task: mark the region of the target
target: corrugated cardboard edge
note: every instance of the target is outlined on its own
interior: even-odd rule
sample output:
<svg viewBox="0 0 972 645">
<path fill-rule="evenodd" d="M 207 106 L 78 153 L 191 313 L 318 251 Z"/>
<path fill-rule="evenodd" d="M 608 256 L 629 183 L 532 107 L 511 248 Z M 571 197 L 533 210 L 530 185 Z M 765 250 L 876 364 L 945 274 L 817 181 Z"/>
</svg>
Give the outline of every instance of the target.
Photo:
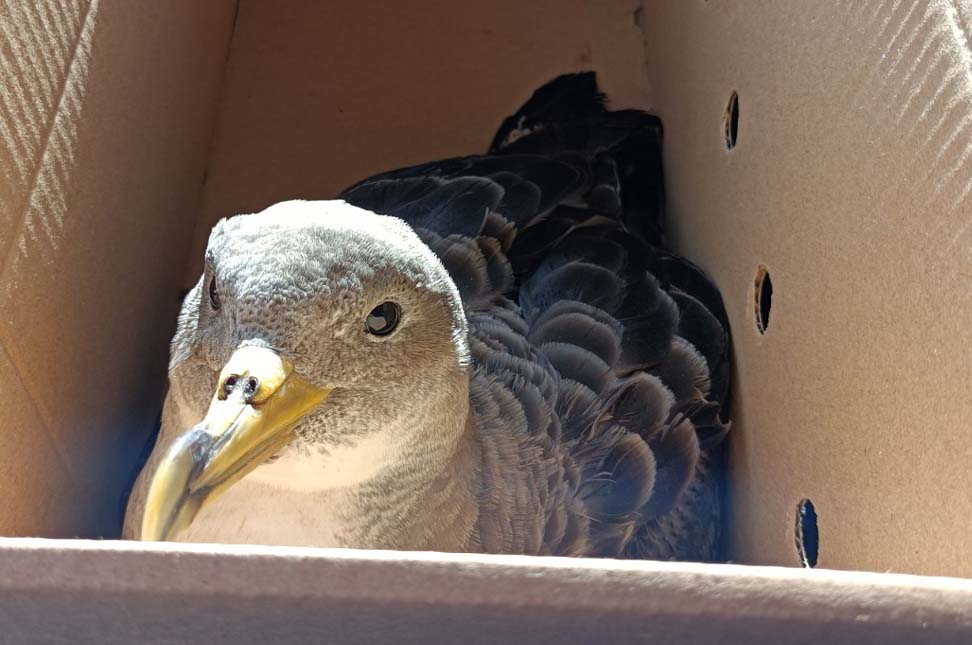
<svg viewBox="0 0 972 645">
<path fill-rule="evenodd" d="M 628 639 L 649 642 L 748 642 L 771 633 L 775 642 L 879 643 L 893 636 L 913 642 L 946 642 L 972 639 L 972 581 L 899 575 L 723 565 L 369 551 L 13 539 L 1 539 L 0 548 L 4 585 L 0 592 L 0 621 L 10 633 L 32 638 L 94 638 L 113 643 L 128 638 L 197 642 L 272 635 L 277 642 L 326 635 L 328 642 L 500 642 L 501 637 L 544 642 L 611 642 Z"/>
</svg>

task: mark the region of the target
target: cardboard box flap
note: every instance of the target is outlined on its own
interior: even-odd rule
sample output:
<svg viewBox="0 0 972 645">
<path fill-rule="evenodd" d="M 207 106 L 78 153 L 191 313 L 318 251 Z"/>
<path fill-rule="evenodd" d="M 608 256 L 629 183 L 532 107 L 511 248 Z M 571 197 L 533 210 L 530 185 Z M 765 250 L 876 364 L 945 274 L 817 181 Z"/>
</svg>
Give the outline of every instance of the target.
<svg viewBox="0 0 972 645">
<path fill-rule="evenodd" d="M 972 637 L 972 581 L 881 574 L 646 562 L 200 545 L 187 546 L 8 539 L 0 540 L 5 583 L 0 592 L 0 622 L 13 640 L 92 642 L 217 642 L 442 643 L 610 643 L 614 642 L 743 644 L 764 640 L 771 633 L 773 643 L 867 644 L 968 642 Z"/>
</svg>

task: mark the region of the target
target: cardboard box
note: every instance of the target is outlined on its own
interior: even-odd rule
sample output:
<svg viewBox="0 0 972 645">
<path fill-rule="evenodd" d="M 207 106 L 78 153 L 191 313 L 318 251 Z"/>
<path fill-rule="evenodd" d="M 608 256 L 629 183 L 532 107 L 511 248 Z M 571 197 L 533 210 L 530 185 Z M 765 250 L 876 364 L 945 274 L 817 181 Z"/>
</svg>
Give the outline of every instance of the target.
<svg viewBox="0 0 972 645">
<path fill-rule="evenodd" d="M 123 497 L 151 434 L 164 392 L 166 351 L 181 290 L 196 278 L 209 228 L 217 219 L 290 198 L 324 198 L 369 173 L 422 160 L 483 151 L 498 123 L 538 86 L 562 72 L 594 68 L 614 107 L 644 107 L 663 117 L 670 220 L 677 248 L 712 273 L 724 293 L 734 332 L 733 557 L 744 564 L 799 566 L 797 504 L 810 498 L 819 517 L 819 567 L 972 578 L 968 418 L 972 332 L 971 263 L 972 5 L 944 0 L 825 2 L 606 0 L 358 2 L 0 0 L 0 473 L 0 558 L 0 639 L 223 641 L 249 638 L 383 642 L 643 640 L 647 642 L 854 642 L 972 640 L 972 584 L 964 580 L 753 567 L 165 545 L 24 539 L 117 536 Z M 772 301 L 764 334 L 757 327 L 760 268 L 772 277 Z"/>
</svg>

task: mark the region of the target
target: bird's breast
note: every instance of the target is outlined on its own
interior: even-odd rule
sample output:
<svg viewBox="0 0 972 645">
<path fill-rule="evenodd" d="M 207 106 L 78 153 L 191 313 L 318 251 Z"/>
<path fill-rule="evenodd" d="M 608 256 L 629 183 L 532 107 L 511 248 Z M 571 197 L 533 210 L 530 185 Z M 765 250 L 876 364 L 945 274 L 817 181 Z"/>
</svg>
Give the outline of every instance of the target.
<svg viewBox="0 0 972 645">
<path fill-rule="evenodd" d="M 350 547 L 345 538 L 354 530 L 347 519 L 350 515 L 345 494 L 337 492 L 308 492 L 278 489 L 247 477 L 237 483 L 201 510 L 191 525 L 182 533 L 176 537 L 175 541 L 323 547 Z"/>
</svg>

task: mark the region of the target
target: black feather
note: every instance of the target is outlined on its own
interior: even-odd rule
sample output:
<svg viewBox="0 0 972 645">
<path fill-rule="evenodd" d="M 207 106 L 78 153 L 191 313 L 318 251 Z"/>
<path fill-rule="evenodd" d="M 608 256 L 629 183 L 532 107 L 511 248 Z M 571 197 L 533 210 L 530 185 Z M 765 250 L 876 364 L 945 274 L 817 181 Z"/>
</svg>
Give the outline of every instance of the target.
<svg viewBox="0 0 972 645">
<path fill-rule="evenodd" d="M 490 152 L 497 152 L 506 148 L 515 140 L 514 133 L 537 131 L 558 123 L 562 123 L 605 113 L 605 95 L 599 91 L 594 71 L 563 75 L 546 84 L 534 92 L 530 99 L 515 113 L 505 119 L 500 126 L 490 146 Z"/>
<path fill-rule="evenodd" d="M 553 342 L 566 343 L 580 347 L 596 355 L 608 365 L 615 365 L 620 355 L 621 335 L 607 323 L 600 322 L 593 317 L 577 312 L 553 316 L 542 324 L 536 324 L 529 334 L 529 340 L 536 345 Z"/>
<path fill-rule="evenodd" d="M 670 410 L 674 402 L 672 394 L 660 380 L 645 373 L 638 373 L 624 380 L 613 396 L 610 406 L 611 417 L 624 427 L 648 440 L 652 440 L 661 430 L 664 423 L 670 416 Z"/>
<path fill-rule="evenodd" d="M 592 517 L 601 522 L 615 518 L 624 519 L 644 505 L 652 494 L 655 482 L 656 461 L 652 450 L 638 435 L 627 433 L 615 442 L 605 456 L 593 467 L 593 471 L 584 483 L 581 494 Z"/>
<path fill-rule="evenodd" d="M 650 498 L 642 510 L 644 518 L 649 519 L 668 513 L 675 505 L 692 478 L 699 458 L 699 444 L 695 429 L 688 419 L 680 415 L 674 419 L 655 437 L 649 441 L 656 463 L 655 484 Z"/>
<path fill-rule="evenodd" d="M 623 300 L 615 315 L 621 323 L 624 329 L 621 364 L 618 368 L 624 371 L 647 368 L 656 365 L 666 357 L 670 350 L 672 340 L 678 321 L 678 310 L 669 295 L 662 290 L 656 280 L 647 274 L 645 279 L 628 287 Z"/>
<path fill-rule="evenodd" d="M 672 288 L 670 294 L 679 311 L 679 320 L 677 330 L 678 335 L 690 342 L 704 358 L 709 370 L 710 394 L 712 399 L 724 404 L 728 395 L 729 377 L 729 353 L 728 336 L 725 329 L 711 311 L 698 300 L 677 288 Z"/>
<path fill-rule="evenodd" d="M 523 227 L 533 219 L 540 211 L 542 194 L 538 185 L 510 171 L 504 171 L 491 174 L 489 178 L 502 186 L 504 190 L 504 196 L 496 210 L 519 228 Z"/>
<path fill-rule="evenodd" d="M 614 381 L 614 374 L 610 366 L 592 352 L 577 346 L 565 343 L 551 342 L 540 346 L 540 349 L 560 375 L 564 378 L 578 382 L 586 386 L 599 395 L 606 393 Z"/>
<path fill-rule="evenodd" d="M 600 266 L 583 262 L 572 262 L 546 272 L 537 272 L 522 288 L 520 294 L 520 302 L 528 321 L 560 300 L 573 300 L 611 312 L 615 311 L 625 296 L 624 286 L 616 274 Z"/>
</svg>

